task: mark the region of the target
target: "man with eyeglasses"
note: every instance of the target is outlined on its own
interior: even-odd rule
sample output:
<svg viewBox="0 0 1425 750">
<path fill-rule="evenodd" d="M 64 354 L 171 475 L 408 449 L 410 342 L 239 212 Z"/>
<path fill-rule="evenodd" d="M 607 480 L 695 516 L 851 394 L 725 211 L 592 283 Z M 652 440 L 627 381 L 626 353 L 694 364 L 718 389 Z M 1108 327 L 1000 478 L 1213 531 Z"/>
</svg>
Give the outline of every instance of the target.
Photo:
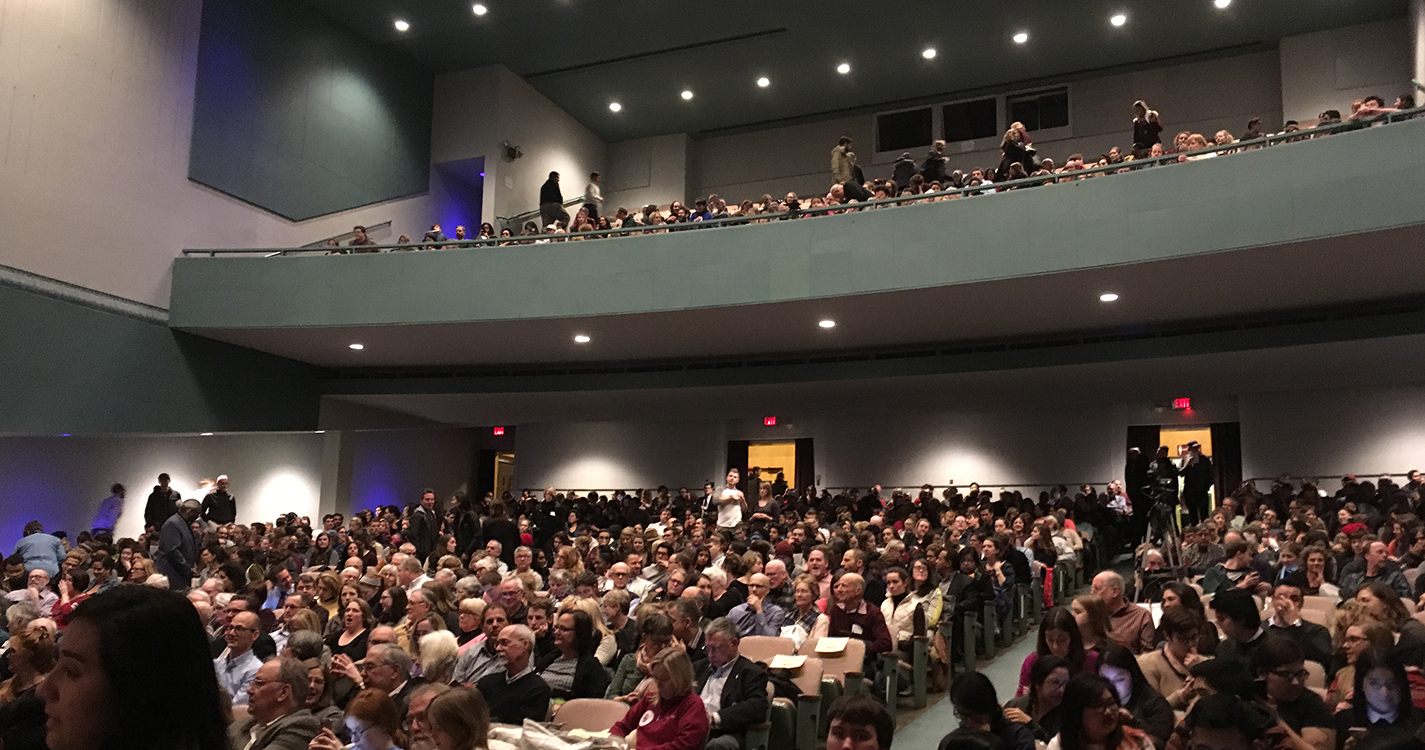
<svg viewBox="0 0 1425 750">
<path fill-rule="evenodd" d="M 466 685 L 473 685 L 487 675 L 501 671 L 505 666 L 497 648 L 497 641 L 499 634 L 509 623 L 504 605 L 497 603 L 491 603 L 486 606 L 483 616 L 484 641 L 477 647 L 469 647 L 458 658 L 454 671 L 454 678 L 456 682 Z"/>
<path fill-rule="evenodd" d="M 321 728 L 320 721 L 304 707 L 309 688 L 308 669 L 301 662 L 291 658 L 277 658 L 263 664 L 247 688 L 248 702 L 248 718 L 234 723 L 229 732 L 229 745 L 235 750 L 291 750 L 304 747 L 317 735 Z"/>
<path fill-rule="evenodd" d="M 1336 731 L 1331 712 L 1320 697 L 1305 685 L 1308 676 L 1301 647 L 1293 640 L 1279 636 L 1268 636 L 1252 655 L 1252 666 L 1258 680 L 1264 681 L 1268 701 L 1289 728 L 1317 750 L 1330 750 L 1336 747 Z"/>
<path fill-rule="evenodd" d="M 218 684 L 226 690 L 234 706 L 247 705 L 248 697 L 247 690 L 263 663 L 253 652 L 252 648 L 261 632 L 258 616 L 244 608 L 232 614 L 224 635 L 227 646 L 214 662 Z M 242 605 L 235 600 L 229 607 Z"/>
<path fill-rule="evenodd" d="M 407 712 L 410 696 L 420 684 L 410 679 L 412 663 L 410 656 L 396 644 L 375 644 L 368 647 L 367 655 L 358 666 L 362 681 L 357 685 L 358 689 L 377 689 L 388 694 L 396 704 L 399 713 L 403 715 Z"/>
<path fill-rule="evenodd" d="M 766 636 L 775 637 L 780 635 L 782 625 L 788 620 L 787 611 L 767 598 L 771 587 L 769 577 L 763 574 L 754 574 L 749 579 L 748 586 L 749 592 L 746 602 L 733 607 L 728 617 L 737 627 L 741 637 L 754 636 Z"/>
</svg>

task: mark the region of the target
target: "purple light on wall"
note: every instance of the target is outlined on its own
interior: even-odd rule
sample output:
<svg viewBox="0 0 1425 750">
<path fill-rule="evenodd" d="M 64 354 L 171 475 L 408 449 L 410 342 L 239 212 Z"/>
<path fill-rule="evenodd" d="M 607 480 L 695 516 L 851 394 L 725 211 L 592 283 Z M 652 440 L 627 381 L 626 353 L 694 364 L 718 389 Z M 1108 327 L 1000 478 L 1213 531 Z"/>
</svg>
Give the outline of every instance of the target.
<svg viewBox="0 0 1425 750">
<path fill-rule="evenodd" d="M 479 172 L 479 177 L 483 178 L 487 175 L 486 174 L 484 171 Z"/>
</svg>

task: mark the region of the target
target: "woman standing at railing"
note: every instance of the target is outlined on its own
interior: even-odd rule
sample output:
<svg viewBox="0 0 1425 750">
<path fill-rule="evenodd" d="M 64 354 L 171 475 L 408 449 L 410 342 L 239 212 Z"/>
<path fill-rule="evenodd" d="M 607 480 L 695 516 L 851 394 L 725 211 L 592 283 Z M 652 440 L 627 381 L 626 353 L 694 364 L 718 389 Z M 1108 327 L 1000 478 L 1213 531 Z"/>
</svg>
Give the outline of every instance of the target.
<svg viewBox="0 0 1425 750">
<path fill-rule="evenodd" d="M 1002 138 L 1001 146 L 1003 154 L 1001 162 L 996 171 L 995 182 L 1004 181 L 1009 178 L 1011 166 L 1016 163 L 1020 164 L 1024 171 L 1024 177 L 1035 170 L 1034 159 L 1035 150 L 1027 130 L 1022 122 L 1014 122 Z"/>
</svg>

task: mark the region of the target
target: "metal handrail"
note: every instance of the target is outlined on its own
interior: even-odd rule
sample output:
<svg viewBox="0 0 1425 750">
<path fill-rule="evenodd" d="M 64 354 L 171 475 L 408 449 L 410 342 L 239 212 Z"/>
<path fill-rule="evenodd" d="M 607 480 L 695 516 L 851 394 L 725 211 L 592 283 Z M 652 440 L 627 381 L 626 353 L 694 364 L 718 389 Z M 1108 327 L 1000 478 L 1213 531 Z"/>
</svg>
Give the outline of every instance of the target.
<svg viewBox="0 0 1425 750">
<path fill-rule="evenodd" d="M 314 241 L 301 246 L 299 249 L 306 250 L 323 250 L 327 247 L 326 243 L 335 240 L 339 242 L 349 239 L 354 239 L 355 235 L 354 231 L 349 231 L 344 233 Z M 382 229 L 389 228 L 394 222 L 389 219 L 378 224 L 364 225 L 368 236 L 373 233 Z"/>
<path fill-rule="evenodd" d="M 524 222 L 542 214 L 542 209 L 536 209 L 512 216 L 495 216 L 496 221 L 504 223 L 507 227 L 511 225 L 519 226 L 523 224 Z M 568 208 L 578 205 L 582 206 L 584 202 L 583 197 L 581 196 L 566 201 L 561 204 L 561 208 Z"/>
<path fill-rule="evenodd" d="M 506 238 L 485 238 L 454 241 L 362 246 L 364 252 L 434 249 L 463 249 L 496 246 L 540 244 L 622 236 L 694 231 L 840 213 L 848 213 L 956 197 L 970 197 L 1067 182 L 1125 171 L 1133 171 L 1177 163 L 1180 158 L 1194 159 L 1209 155 L 1251 150 L 1367 128 L 1375 123 L 1391 123 L 1425 116 L 1425 105 L 1411 109 L 1385 113 L 1374 117 L 1337 123 L 1192 151 L 1087 168 L 1069 173 L 1059 173 L 920 194 L 785 212 L 731 217 L 695 222 L 640 226 L 584 232 L 514 236 Z M 241 255 L 260 254 L 276 257 L 313 251 L 302 248 L 221 248 L 217 249 L 184 249 L 182 255 Z"/>
<path fill-rule="evenodd" d="M 1015 489 L 1067 487 L 1071 489 L 1075 489 L 1085 484 L 1092 486 L 1107 486 L 1109 481 L 1094 482 L 1033 484 L 1029 483 L 991 484 L 973 483 L 981 490 L 989 490 L 999 492 Z M 557 493 L 586 495 L 591 492 L 596 492 L 601 495 L 622 492 L 633 495 L 642 490 L 653 490 L 657 487 L 645 487 L 631 488 L 626 486 L 618 488 L 589 488 L 577 489 L 555 488 Z M 918 491 L 926 486 L 925 484 L 905 485 L 890 485 L 881 483 L 883 491 Z M 818 487 L 818 489 L 834 493 L 847 490 L 869 490 L 874 484 L 840 487 Z M 948 485 L 929 485 L 935 491 L 952 488 L 963 489 L 971 487 L 972 483 Z M 542 494 L 545 488 L 521 488 L 514 491 Z M 675 485 L 665 485 L 671 490 L 675 489 Z M 702 489 L 700 484 L 696 489 Z M 676 488 L 685 486 L 680 484 Z M 690 490 L 695 488 L 689 485 Z"/>
</svg>

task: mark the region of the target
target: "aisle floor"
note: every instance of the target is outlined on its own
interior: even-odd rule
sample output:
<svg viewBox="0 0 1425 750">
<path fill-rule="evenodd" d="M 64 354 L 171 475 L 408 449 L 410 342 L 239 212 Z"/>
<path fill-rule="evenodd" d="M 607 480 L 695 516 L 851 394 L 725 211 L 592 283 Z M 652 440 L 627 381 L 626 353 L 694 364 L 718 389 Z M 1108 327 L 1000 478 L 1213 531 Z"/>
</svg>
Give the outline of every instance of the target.
<svg viewBox="0 0 1425 750">
<path fill-rule="evenodd" d="M 948 697 L 944 695 L 941 699 L 897 731 L 894 741 L 895 747 L 916 750 L 938 747 L 940 740 L 959 725 Z M 1031 631 L 990 663 L 979 670 L 991 680 L 995 688 L 997 698 L 1001 704 L 1013 697 L 1018 683 L 1020 668 L 1024 660 L 1036 647 L 1035 631 Z"/>
</svg>

